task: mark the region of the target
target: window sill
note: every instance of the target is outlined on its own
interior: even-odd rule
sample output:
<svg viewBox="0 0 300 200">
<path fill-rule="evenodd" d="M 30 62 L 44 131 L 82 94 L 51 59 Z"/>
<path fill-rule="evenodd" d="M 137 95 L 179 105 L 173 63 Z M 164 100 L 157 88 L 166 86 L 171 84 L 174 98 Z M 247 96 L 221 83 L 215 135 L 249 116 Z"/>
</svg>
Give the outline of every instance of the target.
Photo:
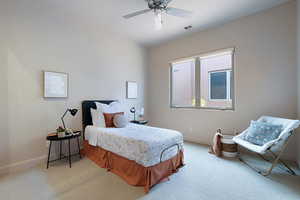
<svg viewBox="0 0 300 200">
<path fill-rule="evenodd" d="M 205 107 L 201 107 L 185 106 L 170 106 L 171 109 L 190 109 L 205 110 L 209 110 L 224 111 L 235 111 L 235 109 L 233 108 L 221 108 Z"/>
</svg>

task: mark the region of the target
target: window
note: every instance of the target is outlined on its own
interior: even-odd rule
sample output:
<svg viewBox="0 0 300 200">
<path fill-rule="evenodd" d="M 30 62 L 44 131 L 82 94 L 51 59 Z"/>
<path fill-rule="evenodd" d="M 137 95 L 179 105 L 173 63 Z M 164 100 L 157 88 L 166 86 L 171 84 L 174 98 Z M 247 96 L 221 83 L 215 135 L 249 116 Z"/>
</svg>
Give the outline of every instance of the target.
<svg viewBox="0 0 300 200">
<path fill-rule="evenodd" d="M 234 109 L 234 85 L 233 63 L 234 49 L 228 49 L 196 56 L 171 63 L 171 97 L 170 99 L 171 107 L 186 107 L 197 108 L 220 109 Z"/>
<path fill-rule="evenodd" d="M 209 98 L 211 101 L 218 100 L 231 100 L 231 70 L 225 70 L 227 71 L 223 71 L 209 72 Z"/>
<path fill-rule="evenodd" d="M 186 107 L 195 106 L 195 64 L 194 60 L 189 59 L 191 60 L 187 60 L 180 62 L 174 63 L 173 62 L 171 70 L 172 69 L 171 73 L 172 75 L 172 92 L 171 90 L 172 98 L 172 105 L 178 107 Z"/>
</svg>

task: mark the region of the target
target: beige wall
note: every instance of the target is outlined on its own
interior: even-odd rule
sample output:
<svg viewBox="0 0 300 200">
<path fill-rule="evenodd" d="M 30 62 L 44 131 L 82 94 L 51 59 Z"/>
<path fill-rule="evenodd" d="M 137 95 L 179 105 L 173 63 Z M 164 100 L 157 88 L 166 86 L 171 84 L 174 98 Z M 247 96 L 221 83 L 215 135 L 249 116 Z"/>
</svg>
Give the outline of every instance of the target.
<svg viewBox="0 0 300 200">
<path fill-rule="evenodd" d="M 155 126 L 177 129 L 183 133 L 186 140 L 207 144 L 211 143 L 213 135 L 218 128 L 223 128 L 226 132 L 230 132 L 235 129 L 242 131 L 248 126 L 251 119 L 256 119 L 262 115 L 270 115 L 289 118 L 297 118 L 297 89 L 296 44 L 296 3 L 293 1 L 286 4 L 252 16 L 242 18 L 231 23 L 204 31 L 154 47 L 150 49 L 149 84 L 149 93 L 150 99 L 148 105 L 151 124 Z M 169 102 L 169 67 L 168 62 L 176 59 L 214 50 L 220 49 L 230 47 L 236 47 L 235 62 L 235 75 L 236 111 L 225 111 L 182 109 L 170 109 Z M 289 159 L 295 159 L 295 144 L 291 144 L 290 147 Z"/>
<path fill-rule="evenodd" d="M 121 37 L 117 34 L 109 32 L 99 27 L 91 27 L 80 22 L 72 23 L 67 17 L 57 18 L 57 16 L 24 8 L 23 12 L 11 12 L 9 20 L 0 27 L 7 27 L 9 37 L 6 35 L 7 48 L 3 48 L 4 42 L 0 43 L 0 98 L 1 110 L 0 119 L 1 123 L 0 128 L 0 169 L 16 163 L 44 156 L 47 150 L 45 138 L 48 132 L 55 130 L 60 123 L 60 117 L 64 112 L 66 108 L 80 108 L 81 101 L 95 99 L 117 99 L 126 105 L 127 110 L 133 105 L 140 107 L 144 105 L 144 87 L 146 59 L 146 52 L 144 48 L 129 40 Z M 68 73 L 70 78 L 69 93 L 69 99 L 43 99 L 43 70 L 55 71 Z M 136 80 L 139 85 L 139 98 L 135 100 L 126 100 L 126 80 Z M 81 129 L 81 112 L 74 118 L 67 116 L 66 123 L 76 129 Z"/>
<path fill-rule="evenodd" d="M 297 1 L 297 46 L 297 52 L 298 64 L 297 62 L 298 70 L 298 118 L 300 118 L 300 1 L 298 0 Z M 297 143 L 297 148 L 298 146 L 297 153 L 298 153 L 297 158 L 298 165 L 300 168 L 300 129 L 298 129 L 298 135 L 297 133 L 298 138 Z"/>
<path fill-rule="evenodd" d="M 9 144 L 10 142 L 8 132 L 9 132 L 8 121 L 8 82 L 7 69 L 8 71 L 7 64 L 7 58 L 6 54 L 7 50 L 6 41 L 7 35 L 4 28 L 1 28 L 0 31 L 0 109 L 1 107 L 0 114 L 0 163 L 2 163 L 3 159 L 7 157 L 8 154 L 9 156 Z M 5 12 L 5 6 L 0 6 L 0 24 L 5 24 L 3 23 L 7 20 Z"/>
<path fill-rule="evenodd" d="M 8 149 L 9 149 L 8 125 L 8 95 L 7 74 L 7 68 L 6 63 L 7 65 L 5 54 L 5 46 L 1 44 L 0 49 L 0 92 L 1 96 L 0 101 L 0 105 L 1 109 L 0 114 L 0 132 L 1 136 L 0 143 L 0 161 L 2 161 L 2 158 L 6 157 L 9 153 Z"/>
</svg>

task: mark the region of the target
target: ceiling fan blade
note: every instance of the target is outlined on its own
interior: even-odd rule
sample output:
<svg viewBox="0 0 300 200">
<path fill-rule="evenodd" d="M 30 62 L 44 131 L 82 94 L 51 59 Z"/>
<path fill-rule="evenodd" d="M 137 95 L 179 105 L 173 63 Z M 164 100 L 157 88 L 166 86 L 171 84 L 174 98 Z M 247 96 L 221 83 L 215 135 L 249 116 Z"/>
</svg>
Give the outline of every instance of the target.
<svg viewBox="0 0 300 200">
<path fill-rule="evenodd" d="M 123 16 L 126 20 L 127 19 L 140 15 L 151 11 L 151 9 L 146 9 L 144 10 L 138 11 L 127 15 Z"/>
<path fill-rule="evenodd" d="M 167 6 L 171 1 L 174 1 L 172 0 L 166 0 L 164 1 Z"/>
<path fill-rule="evenodd" d="M 193 12 L 185 10 L 171 7 L 168 7 L 166 10 L 166 12 L 167 14 L 179 17 L 189 17 L 193 14 L 191 13 Z"/>
</svg>

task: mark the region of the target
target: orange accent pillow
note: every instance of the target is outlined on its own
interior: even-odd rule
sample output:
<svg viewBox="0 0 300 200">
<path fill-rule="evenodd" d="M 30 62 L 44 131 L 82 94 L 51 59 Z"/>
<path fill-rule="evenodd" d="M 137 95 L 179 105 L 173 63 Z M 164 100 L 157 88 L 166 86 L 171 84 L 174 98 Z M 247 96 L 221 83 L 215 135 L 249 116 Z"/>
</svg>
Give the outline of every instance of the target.
<svg viewBox="0 0 300 200">
<path fill-rule="evenodd" d="M 124 112 L 120 112 L 118 113 L 103 113 L 105 121 L 106 127 L 108 128 L 115 127 L 113 121 L 114 116 L 117 115 L 124 115 Z"/>
</svg>

